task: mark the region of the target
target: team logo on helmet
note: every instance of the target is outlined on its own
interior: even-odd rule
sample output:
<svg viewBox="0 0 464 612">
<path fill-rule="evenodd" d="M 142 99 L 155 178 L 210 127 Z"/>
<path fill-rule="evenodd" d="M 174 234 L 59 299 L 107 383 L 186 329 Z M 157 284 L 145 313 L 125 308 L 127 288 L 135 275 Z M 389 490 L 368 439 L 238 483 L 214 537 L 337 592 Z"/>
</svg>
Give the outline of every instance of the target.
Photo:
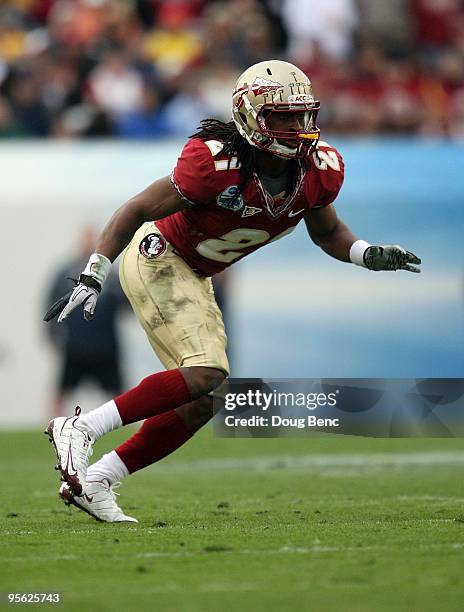
<svg viewBox="0 0 464 612">
<path fill-rule="evenodd" d="M 163 255 L 167 248 L 166 240 L 159 234 L 152 233 L 145 236 L 139 245 L 139 251 L 142 255 L 148 259 L 153 259 Z"/>
<path fill-rule="evenodd" d="M 244 205 L 242 194 L 238 195 L 239 189 L 238 185 L 231 185 L 218 195 L 216 199 L 218 205 L 223 208 L 234 212 L 238 211 L 242 209 Z"/>
<path fill-rule="evenodd" d="M 236 104 L 236 109 L 239 110 L 243 104 L 243 95 L 247 93 L 252 93 L 256 96 L 264 96 L 269 95 L 273 100 L 275 95 L 280 94 L 284 89 L 283 85 L 277 82 L 262 78 L 257 76 L 251 85 L 245 84 L 234 92 L 234 95 L 239 93 Z"/>
</svg>

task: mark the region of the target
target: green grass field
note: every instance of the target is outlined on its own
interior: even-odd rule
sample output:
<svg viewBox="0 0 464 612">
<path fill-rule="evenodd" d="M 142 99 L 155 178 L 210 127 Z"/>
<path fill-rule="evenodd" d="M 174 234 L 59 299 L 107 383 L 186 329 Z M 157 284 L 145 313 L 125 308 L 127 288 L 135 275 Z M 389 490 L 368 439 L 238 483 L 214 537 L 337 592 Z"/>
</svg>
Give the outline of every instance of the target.
<svg viewBox="0 0 464 612">
<path fill-rule="evenodd" d="M 208 428 L 172 457 L 126 480 L 121 488 L 120 506 L 140 520 L 139 524 L 103 525 L 75 509 L 65 507 L 57 498 L 59 479 L 53 468 L 54 452 L 41 432 L 0 433 L 1 473 L 1 550 L 0 591 L 60 591 L 65 610 L 256 611 L 395 611 L 464 610 L 464 494 L 463 490 L 464 440 L 377 440 L 346 437 L 305 439 L 216 439 Z M 96 446 L 96 458 L 123 438 L 120 432 Z"/>
</svg>

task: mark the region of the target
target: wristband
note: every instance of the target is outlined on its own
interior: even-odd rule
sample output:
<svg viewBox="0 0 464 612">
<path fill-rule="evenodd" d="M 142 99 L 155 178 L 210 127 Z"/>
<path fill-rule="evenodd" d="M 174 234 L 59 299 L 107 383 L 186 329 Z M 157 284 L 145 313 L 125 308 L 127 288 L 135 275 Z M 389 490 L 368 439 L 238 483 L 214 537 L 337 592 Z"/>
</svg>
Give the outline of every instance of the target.
<svg viewBox="0 0 464 612">
<path fill-rule="evenodd" d="M 366 267 L 364 260 L 364 254 L 367 249 L 372 245 L 364 240 L 356 240 L 351 246 L 349 254 L 350 260 L 353 264 L 364 267 Z"/>
<path fill-rule="evenodd" d="M 111 269 L 111 262 L 106 256 L 99 254 L 95 253 L 90 256 L 88 263 L 81 274 L 89 276 L 94 279 L 102 286 L 106 279 Z"/>
</svg>

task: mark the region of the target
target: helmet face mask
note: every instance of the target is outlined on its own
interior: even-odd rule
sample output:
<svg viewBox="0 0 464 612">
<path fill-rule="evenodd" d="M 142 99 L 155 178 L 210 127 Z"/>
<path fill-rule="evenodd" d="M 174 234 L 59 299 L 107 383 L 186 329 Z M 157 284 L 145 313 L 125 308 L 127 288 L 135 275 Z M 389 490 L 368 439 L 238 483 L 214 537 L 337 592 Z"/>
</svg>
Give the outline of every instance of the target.
<svg viewBox="0 0 464 612">
<path fill-rule="evenodd" d="M 266 104 L 262 107 L 257 116 L 257 122 L 260 134 L 271 141 L 270 147 L 284 147 L 276 150 L 272 148 L 268 150 L 282 157 L 299 158 L 308 154 L 309 150 L 315 146 L 319 138 L 320 131 L 316 124 L 317 115 L 319 108 L 319 102 L 309 104 L 299 105 L 285 104 L 276 104 L 269 108 Z M 288 124 L 293 125 L 295 129 L 288 129 Z M 291 149 L 288 153 L 282 149 Z"/>
<path fill-rule="evenodd" d="M 316 122 L 320 103 L 313 97 L 311 83 L 306 75 L 298 68 L 286 62 L 272 60 L 253 65 L 239 77 L 233 96 L 233 119 L 239 132 L 251 145 L 284 158 L 300 158 L 306 156 L 317 144 L 320 132 Z"/>
</svg>

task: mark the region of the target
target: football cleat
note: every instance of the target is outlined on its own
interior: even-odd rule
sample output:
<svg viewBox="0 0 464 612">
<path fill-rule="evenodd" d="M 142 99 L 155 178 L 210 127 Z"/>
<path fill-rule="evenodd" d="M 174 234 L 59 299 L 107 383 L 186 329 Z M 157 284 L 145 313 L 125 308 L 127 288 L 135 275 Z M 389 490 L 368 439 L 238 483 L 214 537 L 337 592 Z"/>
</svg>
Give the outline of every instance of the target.
<svg viewBox="0 0 464 612">
<path fill-rule="evenodd" d="M 82 496 L 75 496 L 67 483 L 64 483 L 59 490 L 59 495 L 66 505 L 72 505 L 92 516 L 98 521 L 103 522 L 139 522 L 135 518 L 125 515 L 116 502 L 116 495 L 119 495 L 113 490 L 121 484 L 117 483 L 111 486 L 106 479 L 102 481 L 87 481 L 85 488 L 86 493 Z"/>
<path fill-rule="evenodd" d="M 63 482 L 67 482 L 74 495 L 79 496 L 85 494 L 85 486 L 87 469 L 90 458 L 93 452 L 93 445 L 94 441 L 88 432 L 79 428 L 78 423 L 79 417 L 81 413 L 81 409 L 77 407 L 74 415 L 70 417 L 59 417 L 50 421 L 45 432 L 54 446 L 58 460 L 58 464 L 54 467 L 61 472 Z"/>
</svg>

